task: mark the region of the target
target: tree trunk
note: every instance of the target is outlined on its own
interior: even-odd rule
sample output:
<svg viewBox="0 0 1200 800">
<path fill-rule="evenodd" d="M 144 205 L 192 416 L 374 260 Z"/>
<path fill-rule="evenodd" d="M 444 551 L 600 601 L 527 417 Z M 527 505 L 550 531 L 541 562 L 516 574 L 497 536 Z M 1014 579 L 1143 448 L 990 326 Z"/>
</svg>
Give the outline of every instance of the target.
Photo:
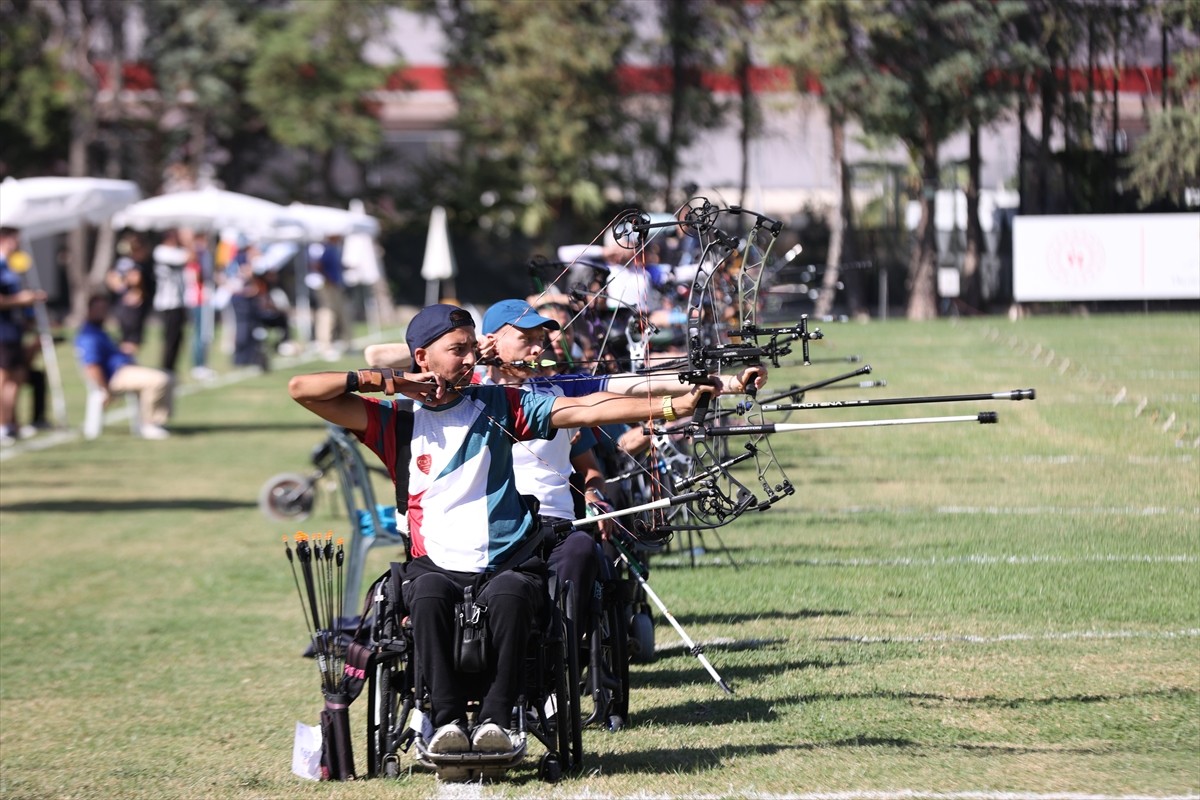
<svg viewBox="0 0 1200 800">
<path fill-rule="evenodd" d="M 937 252 L 936 229 L 934 210 L 939 180 L 938 169 L 938 144 L 933 132 L 933 122 L 927 119 L 923 124 L 924 136 L 921 146 L 922 160 L 921 167 L 923 179 L 920 204 L 921 214 L 912 251 L 909 269 L 909 292 L 906 317 L 911 320 L 927 320 L 937 318 L 937 302 L 935 274 Z"/>
<path fill-rule="evenodd" d="M 750 85 L 750 62 L 747 44 L 743 43 L 743 48 L 739 57 L 738 66 L 738 80 L 740 95 L 741 127 L 740 138 L 740 147 L 742 160 L 740 178 L 740 195 L 739 204 L 746 207 L 749 183 L 750 143 L 752 138 L 754 97 Z"/>
<path fill-rule="evenodd" d="M 665 180 L 664 193 L 664 208 L 673 208 L 676 173 L 679 160 L 677 150 L 679 138 L 680 121 L 685 100 L 685 66 L 682 55 L 686 52 L 686 45 L 680 32 L 680 21 L 688 11 L 685 5 L 686 0 L 670 0 L 667 12 L 668 16 L 672 77 L 666 146 L 662 153 L 662 167 Z"/>
<path fill-rule="evenodd" d="M 830 219 L 830 239 L 821 290 L 814 311 L 814 316 L 819 320 L 831 314 L 839 279 L 845 238 L 848 234 L 851 217 L 850 175 L 845 160 L 845 120 L 841 110 L 830 108 L 830 123 L 832 146 L 832 160 L 839 191 L 837 205 Z"/>
<path fill-rule="evenodd" d="M 87 57 L 91 35 L 82 0 L 72 0 L 67 9 L 68 41 L 72 43 L 66 57 L 69 61 L 69 67 L 80 79 L 83 86 L 87 87 L 83 96 L 77 97 L 72 110 L 70 140 L 68 154 L 68 170 L 71 177 L 85 177 L 89 175 L 88 151 L 96 136 L 94 102 L 96 94 L 96 78 Z M 90 290 L 87 278 L 88 267 L 86 258 L 87 232 L 82 225 L 68 234 L 67 280 L 71 301 L 68 323 L 73 324 L 86 316 L 87 297 Z"/>
<path fill-rule="evenodd" d="M 1055 60 L 1051 59 L 1049 68 L 1041 72 L 1040 103 L 1041 121 L 1036 163 L 1037 187 L 1037 202 L 1033 213 L 1044 214 L 1050 213 L 1050 152 L 1056 96 L 1056 81 L 1054 73 Z"/>
<path fill-rule="evenodd" d="M 983 233 L 979 218 L 980 173 L 981 169 L 980 132 L 977 118 L 972 117 L 970 121 L 969 134 L 968 172 L 966 190 L 966 211 L 967 215 L 966 242 L 962 273 L 962 299 L 971 309 L 979 309 L 981 304 L 980 278 L 979 269 L 984 249 Z"/>
</svg>

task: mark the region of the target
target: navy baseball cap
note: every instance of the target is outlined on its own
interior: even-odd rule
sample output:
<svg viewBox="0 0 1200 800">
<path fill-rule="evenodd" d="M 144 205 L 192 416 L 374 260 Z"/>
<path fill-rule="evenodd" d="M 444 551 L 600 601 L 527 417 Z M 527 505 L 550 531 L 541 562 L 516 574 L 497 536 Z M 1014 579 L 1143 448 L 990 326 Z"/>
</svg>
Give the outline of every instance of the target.
<svg viewBox="0 0 1200 800">
<path fill-rule="evenodd" d="M 527 301 L 519 299 L 507 299 L 492 305 L 484 315 L 482 323 L 482 333 L 487 334 L 493 334 L 506 324 L 511 324 L 518 328 L 529 329 L 540 327 L 547 327 L 553 330 L 558 330 L 560 326 L 558 322 L 538 314 Z"/>
<path fill-rule="evenodd" d="M 411 320 L 406 331 L 406 343 L 414 357 L 413 370 L 417 369 L 415 361 L 415 351 L 419 348 L 426 348 L 439 338 L 454 329 L 462 327 L 474 327 L 474 321 L 469 312 L 459 307 L 447 304 L 436 304 L 424 308 Z"/>
</svg>

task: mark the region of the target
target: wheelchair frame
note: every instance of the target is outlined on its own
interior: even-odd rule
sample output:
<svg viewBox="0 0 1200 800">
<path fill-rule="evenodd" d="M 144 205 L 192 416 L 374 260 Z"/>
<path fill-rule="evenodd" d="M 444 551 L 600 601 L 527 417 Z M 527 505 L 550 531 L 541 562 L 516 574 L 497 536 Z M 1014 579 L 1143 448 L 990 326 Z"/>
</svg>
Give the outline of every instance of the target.
<svg viewBox="0 0 1200 800">
<path fill-rule="evenodd" d="M 401 752 L 412 751 L 415 764 L 434 770 L 442 780 L 457 781 L 498 778 L 525 759 L 530 734 L 546 749 L 538 764 L 538 776 L 548 782 L 557 782 L 566 771 L 578 772 L 583 766 L 578 664 L 573 629 L 565 609 L 566 587 L 553 587 L 548 623 L 532 637 L 525 663 L 523 688 L 510 725 L 516 744 L 508 753 L 476 753 L 432 754 L 425 751 L 422 738 L 414 728 L 414 715 L 429 707 L 416 667 L 412 632 L 407 618 L 400 619 L 398 601 L 389 590 L 390 571 L 371 586 L 373 659 L 367 679 L 367 777 L 398 777 L 401 773 Z M 473 702 L 467 713 L 478 713 Z"/>
<path fill-rule="evenodd" d="M 368 553 L 374 546 L 395 545 L 403 547 L 406 554 L 411 550 L 407 534 L 399 529 L 396 506 L 378 503 L 371 473 L 388 474 L 380 468 L 369 467 L 364 459 L 356 437 L 345 429 L 329 423 L 326 439 L 313 449 L 311 458 L 316 470 L 308 476 L 292 473 L 280 473 L 268 479 L 260 490 L 258 502 L 260 509 L 269 519 L 278 520 L 301 521 L 309 517 L 315 502 L 315 488 L 318 481 L 331 472 L 335 474 L 350 524 L 350 535 L 346 546 L 347 566 L 342 598 L 344 609 L 358 609 L 363 596 L 360 592 Z"/>
</svg>

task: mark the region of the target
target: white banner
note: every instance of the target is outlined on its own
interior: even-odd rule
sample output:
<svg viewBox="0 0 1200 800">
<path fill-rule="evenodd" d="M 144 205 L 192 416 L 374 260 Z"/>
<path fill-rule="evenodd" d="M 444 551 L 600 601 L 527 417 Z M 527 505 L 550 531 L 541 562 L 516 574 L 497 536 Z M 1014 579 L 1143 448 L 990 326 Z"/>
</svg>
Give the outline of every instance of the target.
<svg viewBox="0 0 1200 800">
<path fill-rule="evenodd" d="M 1013 225 L 1013 293 L 1017 302 L 1111 300 L 1200 299 L 1200 214 L 1017 216 Z"/>
</svg>

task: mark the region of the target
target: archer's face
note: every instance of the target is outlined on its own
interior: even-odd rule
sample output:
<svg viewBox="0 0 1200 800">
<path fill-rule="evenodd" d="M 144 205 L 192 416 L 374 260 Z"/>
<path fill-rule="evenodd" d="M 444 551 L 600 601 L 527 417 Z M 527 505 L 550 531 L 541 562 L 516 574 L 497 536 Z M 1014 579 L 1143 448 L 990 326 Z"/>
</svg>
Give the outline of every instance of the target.
<svg viewBox="0 0 1200 800">
<path fill-rule="evenodd" d="M 450 383 L 455 383 L 473 370 L 476 362 L 476 339 L 473 327 L 463 327 L 453 329 L 436 340 L 426 348 L 418 348 L 414 354 L 417 365 L 424 371 L 431 372 Z"/>
<path fill-rule="evenodd" d="M 520 361 L 527 361 L 540 357 L 544 351 L 546 329 L 540 326 L 532 328 L 521 328 L 508 324 L 500 328 L 492 337 L 496 346 L 496 354 L 503 362 Z"/>
</svg>

